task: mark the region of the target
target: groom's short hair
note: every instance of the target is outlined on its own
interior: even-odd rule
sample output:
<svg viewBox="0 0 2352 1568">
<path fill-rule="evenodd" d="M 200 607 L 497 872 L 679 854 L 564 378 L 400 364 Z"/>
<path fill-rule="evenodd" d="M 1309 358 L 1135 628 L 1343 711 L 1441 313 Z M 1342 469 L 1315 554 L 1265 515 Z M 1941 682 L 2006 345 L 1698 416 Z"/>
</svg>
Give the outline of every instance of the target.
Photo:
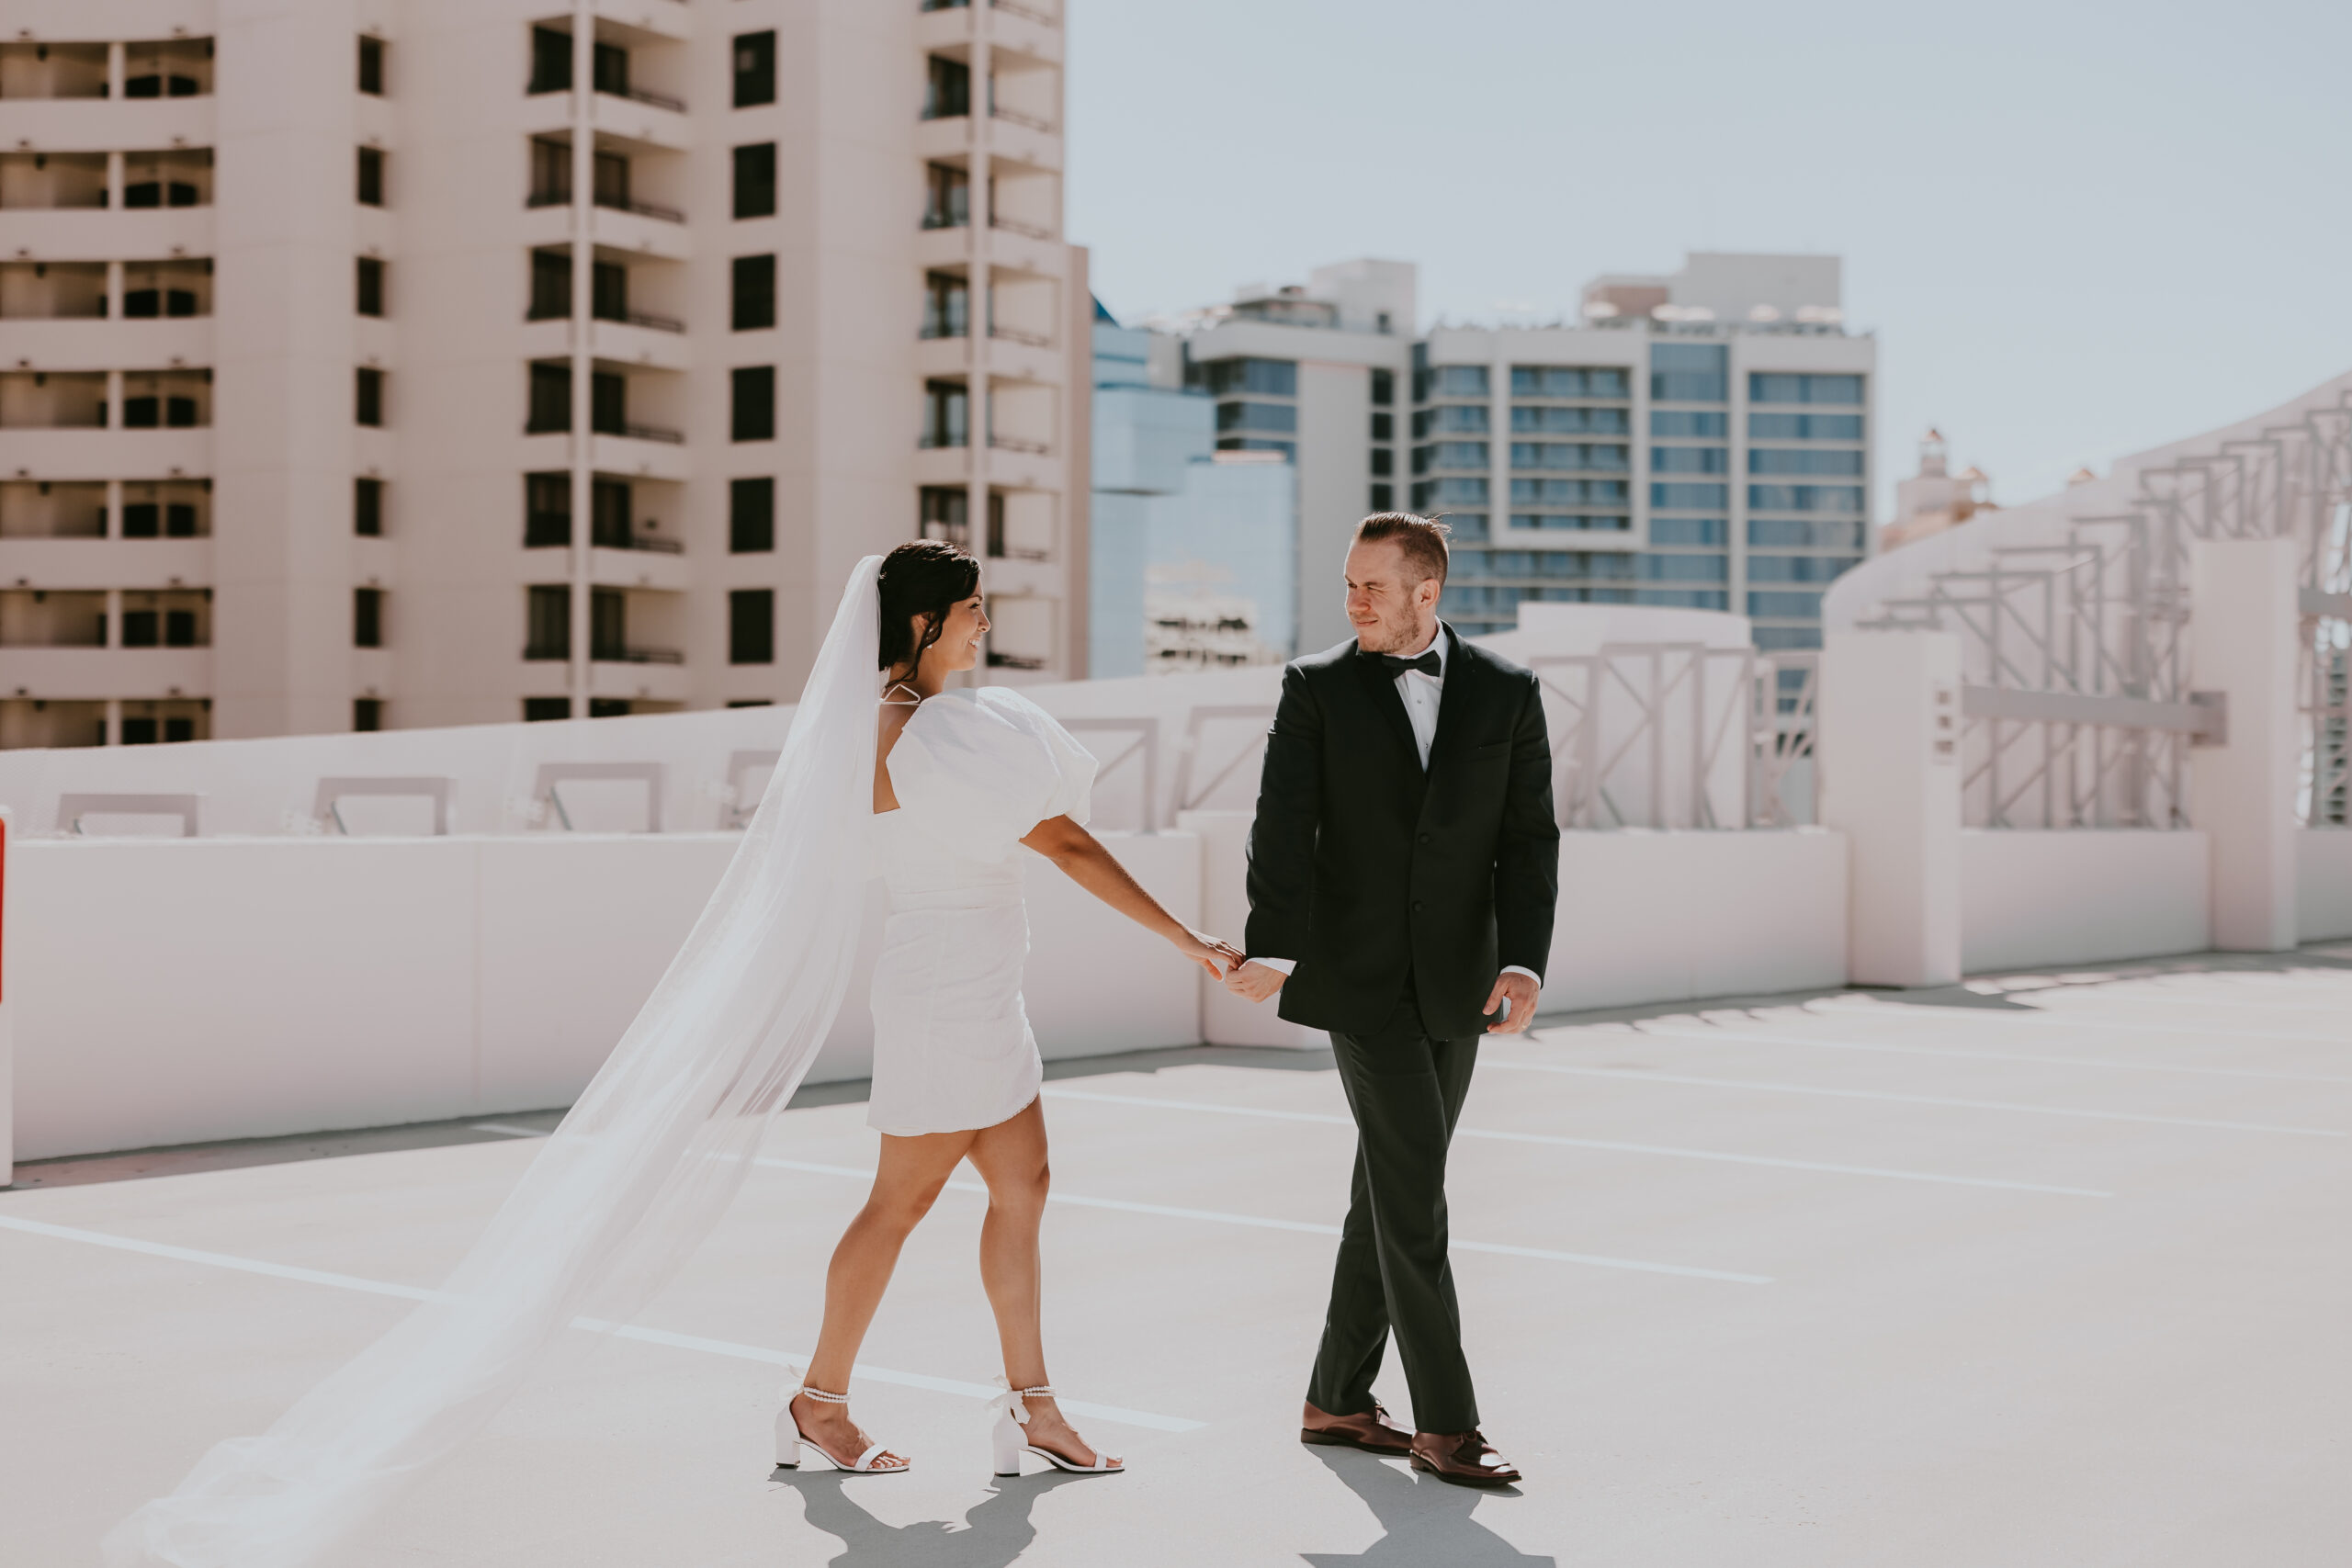
<svg viewBox="0 0 2352 1568">
<path fill-rule="evenodd" d="M 1409 570 L 1417 573 L 1414 582 L 1433 579 L 1442 584 L 1448 574 L 1450 527 L 1438 518 L 1400 512 L 1384 512 L 1366 516 L 1357 526 L 1354 536 L 1357 543 L 1392 542 L 1398 547 Z"/>
</svg>

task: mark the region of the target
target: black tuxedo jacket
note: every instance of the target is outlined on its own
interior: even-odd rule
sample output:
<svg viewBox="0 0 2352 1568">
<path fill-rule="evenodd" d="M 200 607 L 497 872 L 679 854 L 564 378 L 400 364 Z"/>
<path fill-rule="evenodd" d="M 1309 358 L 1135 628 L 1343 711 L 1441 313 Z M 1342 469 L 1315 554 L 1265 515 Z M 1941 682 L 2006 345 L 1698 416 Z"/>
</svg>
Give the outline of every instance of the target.
<svg viewBox="0 0 2352 1568">
<path fill-rule="evenodd" d="M 1345 1034 L 1372 1034 L 1391 1019 L 1410 976 L 1427 1033 L 1442 1039 L 1478 1034 L 1491 1020 L 1481 1012 L 1501 967 L 1516 965 L 1544 975 L 1556 903 L 1558 840 L 1551 787 L 1551 756 L 1536 676 L 1442 628 L 1449 644 L 1439 718 L 1425 774 L 1395 677 L 1352 641 L 1287 665 L 1278 710 L 1269 739 L 1250 845 L 1248 952 L 1297 962 L 1279 998 L 1283 1019 Z"/>
</svg>

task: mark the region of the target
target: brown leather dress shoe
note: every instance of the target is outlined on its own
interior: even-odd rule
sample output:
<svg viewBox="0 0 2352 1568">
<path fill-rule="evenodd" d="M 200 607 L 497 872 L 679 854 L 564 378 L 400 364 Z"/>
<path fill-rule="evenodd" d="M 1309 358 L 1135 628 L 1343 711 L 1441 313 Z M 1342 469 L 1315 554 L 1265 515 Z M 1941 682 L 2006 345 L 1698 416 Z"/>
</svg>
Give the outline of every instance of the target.
<svg viewBox="0 0 2352 1568">
<path fill-rule="evenodd" d="M 1478 1430 L 1455 1433 L 1416 1432 L 1411 1439 L 1410 1466 L 1450 1483 L 1477 1487 L 1498 1487 L 1517 1483 L 1521 1478 L 1520 1472 L 1487 1444 Z"/>
<path fill-rule="evenodd" d="M 1376 1454 L 1399 1457 L 1412 1452 L 1413 1435 L 1393 1422 L 1384 1408 L 1376 1402 L 1370 1413 L 1337 1416 L 1323 1411 L 1309 1403 L 1306 1404 L 1300 1440 L 1310 1445 L 1350 1447 Z"/>
</svg>

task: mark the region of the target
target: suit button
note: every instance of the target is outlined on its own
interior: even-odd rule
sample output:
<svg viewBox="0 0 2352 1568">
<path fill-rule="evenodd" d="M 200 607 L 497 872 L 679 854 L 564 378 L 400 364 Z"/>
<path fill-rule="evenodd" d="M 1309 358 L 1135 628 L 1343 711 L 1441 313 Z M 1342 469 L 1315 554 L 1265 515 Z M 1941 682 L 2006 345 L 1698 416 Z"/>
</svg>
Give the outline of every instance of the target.
<svg viewBox="0 0 2352 1568">
<path fill-rule="evenodd" d="M 1431 840 L 1431 836 L 1425 832 L 1419 835 L 1419 842 L 1424 845 L 1429 844 Z"/>
<path fill-rule="evenodd" d="M 1411 906 L 1412 911 L 1417 913 L 1422 911 L 1424 907 L 1423 902 L 1419 900 L 1414 900 Z"/>
</svg>

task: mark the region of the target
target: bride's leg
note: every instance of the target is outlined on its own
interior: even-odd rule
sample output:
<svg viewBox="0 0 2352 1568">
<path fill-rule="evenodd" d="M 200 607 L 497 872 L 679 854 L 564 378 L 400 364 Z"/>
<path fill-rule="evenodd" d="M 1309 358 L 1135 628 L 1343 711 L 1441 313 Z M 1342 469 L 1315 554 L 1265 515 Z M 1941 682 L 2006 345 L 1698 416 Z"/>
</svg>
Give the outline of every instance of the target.
<svg viewBox="0 0 2352 1568">
<path fill-rule="evenodd" d="M 915 1137 L 882 1136 L 880 1159 L 870 1195 L 838 1243 L 828 1269 L 824 1322 L 806 1377 L 807 1386 L 846 1394 L 853 1364 L 895 1267 L 906 1237 L 927 1213 L 976 1135 L 967 1131 Z M 870 1441 L 849 1417 L 847 1406 L 801 1398 L 792 1407 L 802 1432 L 834 1453 L 854 1460 Z"/>
<path fill-rule="evenodd" d="M 1039 1233 L 1051 1178 L 1041 1099 L 1010 1120 L 977 1134 L 968 1155 L 989 1189 L 989 1200 L 981 1236 L 980 1263 L 983 1282 L 997 1318 L 1007 1379 L 1014 1390 L 1048 1384 L 1042 1343 Z M 1028 1399 L 1028 1439 L 1085 1465 L 1097 1457 L 1062 1416 L 1052 1397 Z"/>
</svg>

